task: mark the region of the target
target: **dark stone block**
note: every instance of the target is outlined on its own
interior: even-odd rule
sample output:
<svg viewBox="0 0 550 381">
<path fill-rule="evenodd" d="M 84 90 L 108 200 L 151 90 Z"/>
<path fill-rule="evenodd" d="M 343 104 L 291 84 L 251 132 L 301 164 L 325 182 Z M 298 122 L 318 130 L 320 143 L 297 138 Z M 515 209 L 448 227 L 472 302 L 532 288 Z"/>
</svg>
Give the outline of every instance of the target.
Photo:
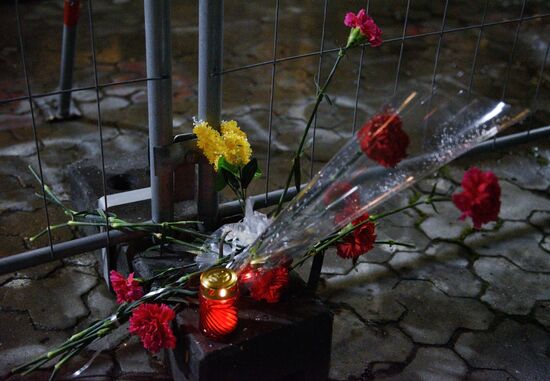
<svg viewBox="0 0 550 381">
<path fill-rule="evenodd" d="M 71 200 L 77 210 L 95 210 L 98 206 L 97 202 L 99 198 L 103 196 L 103 182 L 101 169 L 97 161 L 87 160 L 82 160 L 71 165 L 68 170 L 71 187 Z M 145 158 L 126 155 L 123 155 L 116 160 L 111 160 L 106 163 L 105 171 L 106 193 L 113 194 L 148 187 L 150 181 L 148 164 Z M 137 220 L 145 220 L 150 218 L 150 201 L 145 201 L 112 209 L 112 211 L 123 218 L 134 221 Z"/>
<path fill-rule="evenodd" d="M 254 380 L 270 381 L 283 380 L 324 380 L 328 378 L 332 332 L 332 315 L 328 308 L 313 294 L 308 291 L 302 281 L 295 276 L 292 280 L 290 289 L 283 299 L 277 304 L 258 303 L 246 297 L 239 299 L 239 324 L 237 330 L 223 341 L 213 341 L 202 334 L 198 328 L 198 308 L 188 308 L 178 314 L 176 324 L 178 341 L 176 349 L 168 352 L 173 376 L 176 381 L 191 380 L 226 381 L 237 380 L 241 381 Z"/>
</svg>

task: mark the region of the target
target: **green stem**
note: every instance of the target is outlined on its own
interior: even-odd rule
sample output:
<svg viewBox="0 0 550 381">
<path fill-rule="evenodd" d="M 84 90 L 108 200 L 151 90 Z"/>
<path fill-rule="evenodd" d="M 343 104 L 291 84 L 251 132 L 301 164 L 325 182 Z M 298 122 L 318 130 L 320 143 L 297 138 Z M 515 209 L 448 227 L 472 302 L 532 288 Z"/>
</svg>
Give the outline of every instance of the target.
<svg viewBox="0 0 550 381">
<path fill-rule="evenodd" d="M 242 182 L 242 169 L 243 168 L 239 167 L 239 182 L 242 196 L 243 202 L 243 216 L 246 212 L 246 199 L 247 195 L 246 188 L 243 187 Z"/>
<path fill-rule="evenodd" d="M 452 199 L 449 197 L 445 197 L 430 197 L 425 200 L 420 200 L 416 202 L 394 210 L 384 213 L 370 216 L 370 221 L 375 221 L 411 208 L 421 205 L 426 204 L 430 204 L 436 202 L 440 202 L 449 201 Z"/>
<path fill-rule="evenodd" d="M 293 176 L 298 165 L 303 152 L 304 145 L 311 126 L 320 104 L 324 97 L 327 89 L 333 77 L 340 62 L 347 52 L 347 47 L 345 48 L 340 48 L 337 58 L 324 84 L 318 92 L 315 104 L 304 131 L 298 148 L 292 160 L 292 164 L 289 172 L 283 192 L 279 200 L 275 216 L 279 214 L 287 194 Z M 296 184 L 299 190 L 299 184 Z"/>
<path fill-rule="evenodd" d="M 29 165 L 28 168 L 31 173 L 38 183 L 42 186 L 43 190 L 48 198 L 54 203 L 61 207 L 65 212 L 67 214 L 72 216 L 77 213 L 77 212 L 69 208 L 62 203 L 57 196 L 53 193 L 48 185 L 43 182 L 39 176 L 35 171 L 31 165 Z"/>
<path fill-rule="evenodd" d="M 450 197 L 428 197 L 427 199 L 418 201 L 391 211 L 377 215 L 372 215 L 367 219 L 356 225 L 349 224 L 336 233 L 333 234 L 312 247 L 302 258 L 291 267 L 292 270 L 306 262 L 305 261 L 323 251 L 355 230 L 367 223 L 376 221 L 383 218 L 423 204 L 430 204 L 434 202 L 450 201 Z M 415 248 L 415 245 L 390 240 L 385 241 L 376 241 L 375 244 L 385 244 Z"/>
<path fill-rule="evenodd" d="M 228 184 L 231 189 L 236 196 L 238 200 L 244 215 L 245 213 L 245 207 L 244 196 L 241 192 L 239 188 L 236 188 L 234 187 L 230 184 Z M 239 182 L 240 184 L 240 180 L 239 178 Z"/>
<path fill-rule="evenodd" d="M 49 228 L 44 229 L 34 236 L 30 237 L 28 241 L 33 242 L 48 232 L 48 230 L 52 231 L 63 227 L 67 227 L 70 225 L 67 223 L 61 223 L 63 224 L 54 225 L 50 225 Z"/>
<path fill-rule="evenodd" d="M 81 345 L 73 349 L 62 357 L 55 365 L 49 378 L 49 381 L 53 381 L 55 378 L 55 376 L 61 367 L 69 360 L 81 351 L 87 344 L 85 345 Z"/>
<path fill-rule="evenodd" d="M 417 247 L 413 244 L 405 243 L 392 240 L 385 240 L 381 241 L 375 241 L 375 244 L 383 244 L 391 246 L 401 246 L 411 248 L 415 248 Z"/>
<path fill-rule="evenodd" d="M 210 238 L 210 235 L 204 234 L 194 230 L 190 229 L 181 228 L 176 226 L 169 226 L 170 229 L 175 231 L 188 234 L 193 235 L 198 238 L 205 240 Z"/>
</svg>

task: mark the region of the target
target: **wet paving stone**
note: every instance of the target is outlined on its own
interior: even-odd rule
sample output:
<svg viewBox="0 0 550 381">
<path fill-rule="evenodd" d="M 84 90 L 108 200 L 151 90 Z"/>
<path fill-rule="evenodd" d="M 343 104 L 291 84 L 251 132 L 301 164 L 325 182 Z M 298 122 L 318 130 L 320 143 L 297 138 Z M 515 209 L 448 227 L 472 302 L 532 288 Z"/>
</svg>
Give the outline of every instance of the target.
<svg viewBox="0 0 550 381">
<path fill-rule="evenodd" d="M 407 247 L 395 245 L 391 248 L 391 252 L 398 251 L 413 251 L 424 250 L 430 242 L 430 239 L 421 231 L 415 227 L 387 225 L 382 221 L 380 230 L 380 239 L 392 239 L 398 242 L 413 245 L 413 247 Z"/>
<path fill-rule="evenodd" d="M 542 302 L 535 307 L 534 312 L 534 316 L 537 321 L 541 324 L 548 328 L 550 328 L 550 302 L 546 301 L 547 302 Z"/>
<path fill-rule="evenodd" d="M 107 381 L 112 380 L 112 376 L 115 371 L 115 362 L 111 355 L 106 353 L 99 353 L 87 367 L 86 366 L 95 353 L 90 351 L 84 351 L 84 352 L 76 356 L 68 362 L 64 368 L 59 372 L 59 379 L 72 379 L 70 378 L 78 379 L 78 377 L 86 380 L 95 381 Z"/>
<path fill-rule="evenodd" d="M 399 280 L 387 267 L 378 264 L 360 263 L 346 275 L 329 277 L 325 283 L 325 288 L 320 295 L 336 303 L 343 303 L 350 306 L 361 316 L 365 319 L 378 322 L 383 321 L 396 321 L 405 312 L 405 308 L 393 295 L 392 290 Z"/>
<path fill-rule="evenodd" d="M 36 330 L 27 312 L 18 312 L 0 311 L 0 343 L 0 378 L 7 374 L 10 369 L 32 359 L 47 350 L 51 347 L 60 343 L 69 336 L 63 332 L 57 331 L 50 331 Z"/>
<path fill-rule="evenodd" d="M 423 347 L 418 349 L 412 362 L 400 373 L 391 377 L 378 377 L 382 380 L 419 380 L 428 381 L 451 380 L 463 380 L 468 370 L 466 363 L 452 351 L 446 348 L 425 348 Z"/>
<path fill-rule="evenodd" d="M 458 239 L 461 235 L 464 229 L 468 227 L 466 223 L 458 220 L 460 213 L 456 207 L 450 202 L 441 202 L 436 205 L 438 213 L 434 212 L 431 206 L 422 205 L 418 208 L 422 210 L 429 215 L 422 223 L 420 227 L 427 236 L 432 239 L 436 238 L 447 239 Z"/>
<path fill-rule="evenodd" d="M 504 371 L 498 370 L 489 370 L 485 369 L 483 370 L 476 370 L 472 372 L 468 375 L 468 379 L 474 381 L 508 381 L 519 380 L 516 378 Z"/>
<path fill-rule="evenodd" d="M 21 311 L 28 311 L 35 326 L 44 329 L 63 329 L 75 326 L 77 319 L 88 315 L 88 310 L 82 301 L 81 296 L 89 291 L 97 282 L 97 277 L 83 274 L 70 268 L 63 268 L 56 272 L 50 277 L 33 281 L 25 279 L 13 280 L 4 285 L 0 290 L 0 307 Z M 48 292 L 46 298 L 44 292 Z"/>
<path fill-rule="evenodd" d="M 354 266 L 352 261 L 348 259 L 340 258 L 336 253 L 336 249 L 330 248 L 325 252 L 325 256 L 323 262 L 322 273 L 329 275 L 343 275 L 348 273 L 352 270 Z"/>
<path fill-rule="evenodd" d="M 536 211 L 529 217 L 529 222 L 537 227 L 547 234 L 550 234 L 550 211 Z"/>
<path fill-rule="evenodd" d="M 0 276 L 0 282 L 2 282 L 2 279 L 28 279 L 35 280 L 43 278 L 51 274 L 63 265 L 61 261 L 53 261 L 40 265 L 20 270 L 16 272 Z"/>
<path fill-rule="evenodd" d="M 0 236 L 0 238 L 3 244 L 0 247 L 0 257 L 4 257 L 25 251 L 26 248 L 24 238 L 17 236 Z"/>
<path fill-rule="evenodd" d="M 130 104 L 126 99 L 119 97 L 110 96 L 102 98 L 100 102 L 101 114 L 102 120 L 110 121 L 119 119 L 116 116 L 116 111 L 124 109 Z M 97 103 L 86 103 L 81 106 L 81 110 L 84 116 L 91 119 L 97 119 Z"/>
<path fill-rule="evenodd" d="M 399 362 L 405 361 L 413 347 L 413 343 L 398 329 L 394 327 L 379 327 L 366 325 L 349 311 L 343 310 L 336 313 L 334 318 L 332 350 L 330 379 L 343 380 L 353 376 L 360 376 L 369 365 L 375 362 L 382 362 L 386 361 Z"/>
<path fill-rule="evenodd" d="M 539 230 L 524 222 L 505 222 L 498 232 L 478 232 L 468 236 L 465 240 L 465 244 L 475 252 L 483 256 L 501 256 L 505 257 L 522 269 L 527 271 L 544 272 L 550 272 L 550 255 L 540 248 L 539 243 L 542 241 L 543 237 Z"/>
<path fill-rule="evenodd" d="M 457 298 L 450 298 L 433 286 L 429 281 L 401 281 L 393 291 L 394 297 L 407 309 L 398 325 L 418 343 L 433 344 L 444 344 L 448 342 L 454 332 L 459 328 L 463 328 L 479 330 L 487 329 L 493 318 L 493 314 L 481 303 L 475 299 Z"/>
<path fill-rule="evenodd" d="M 506 181 L 499 181 L 501 188 L 501 207 L 500 218 L 512 220 L 526 220 L 533 210 L 550 210 L 550 203 L 548 199 L 540 196 L 531 192 L 526 191 Z"/>
<path fill-rule="evenodd" d="M 396 246 L 382 245 L 377 245 L 367 253 L 363 255 L 359 258 L 359 262 L 374 263 L 385 263 L 392 258 L 392 257 L 398 249 Z M 398 248 L 401 249 L 401 247 Z"/>
<path fill-rule="evenodd" d="M 457 187 L 453 182 L 447 179 L 441 178 L 435 178 L 431 179 L 427 179 L 419 181 L 416 185 L 423 193 L 430 194 L 435 184 L 435 194 L 442 195 L 447 195 L 452 193 Z"/>
<path fill-rule="evenodd" d="M 468 253 L 461 247 L 455 244 L 443 243 L 439 243 L 429 247 L 426 253 L 417 253 L 413 252 L 409 253 L 401 252 L 396 254 L 389 263 L 391 267 L 397 271 L 403 279 L 410 279 L 429 280 L 439 289 L 449 296 L 474 297 L 478 294 L 482 287 L 481 283 L 468 268 L 469 264 L 468 258 Z"/>
<path fill-rule="evenodd" d="M 528 189 L 544 191 L 550 186 L 550 180 L 544 176 L 541 176 L 540 169 L 542 165 L 538 163 L 534 155 L 528 153 L 519 155 L 515 154 L 511 155 L 509 154 L 495 161 L 482 163 L 479 169 L 486 170 L 490 170 L 496 174 L 501 179 L 505 179 L 524 189 Z"/>
<path fill-rule="evenodd" d="M 522 271 L 516 266 L 504 258 L 481 258 L 474 263 L 474 270 L 488 285 L 481 299 L 496 310 L 515 315 L 525 315 L 529 313 L 537 300 L 546 300 L 550 298 L 550 274 L 536 273 L 531 273 Z"/>
<path fill-rule="evenodd" d="M 506 319 L 493 330 L 488 332 L 474 332 L 461 334 L 456 343 L 455 349 L 470 365 L 478 368 L 499 369 L 504 369 L 511 375 L 522 380 L 541 380 L 546 379 L 550 368 L 550 361 L 548 361 L 548 342 L 550 334 L 531 324 L 522 324 L 512 320 Z"/>
<path fill-rule="evenodd" d="M 169 371 L 162 365 L 162 360 L 158 358 L 154 358 L 147 352 L 143 348 L 138 338 L 134 336 L 119 346 L 115 353 L 116 358 L 122 374 L 130 375 L 135 374 L 165 374 Z"/>
</svg>

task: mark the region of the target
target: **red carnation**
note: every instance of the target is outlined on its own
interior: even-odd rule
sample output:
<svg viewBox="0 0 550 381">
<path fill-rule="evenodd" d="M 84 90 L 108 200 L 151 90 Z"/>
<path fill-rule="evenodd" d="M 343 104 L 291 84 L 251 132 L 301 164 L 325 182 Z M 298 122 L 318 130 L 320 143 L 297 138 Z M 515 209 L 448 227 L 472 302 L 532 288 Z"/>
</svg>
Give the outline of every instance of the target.
<svg viewBox="0 0 550 381">
<path fill-rule="evenodd" d="M 164 304 L 159 304 L 143 303 L 134 310 L 130 319 L 129 329 L 130 333 L 138 335 L 143 343 L 144 348 L 156 353 L 162 348 L 175 348 L 176 340 L 174 335 L 170 327 L 170 321 L 175 318 L 175 313 L 171 308 Z"/>
<path fill-rule="evenodd" d="M 410 141 L 408 135 L 402 130 L 402 121 L 396 113 L 387 111 L 375 116 L 364 125 L 358 133 L 358 137 L 361 149 L 368 157 L 385 167 L 393 167 L 399 163 L 406 155 L 406 151 Z"/>
<path fill-rule="evenodd" d="M 463 193 L 453 194 L 452 197 L 453 203 L 462 213 L 459 219 L 463 220 L 467 217 L 471 217 L 473 222 L 474 228 L 479 229 L 481 225 L 498 219 L 501 203 L 500 199 L 501 191 L 497 176 L 490 171 L 484 172 L 474 166 L 464 173 L 461 184 L 463 189 Z"/>
<path fill-rule="evenodd" d="M 357 14 L 350 12 L 347 13 L 344 19 L 344 24 L 349 27 L 353 28 L 347 45 L 348 47 L 359 41 L 362 38 L 366 38 L 370 43 L 372 47 L 377 47 L 381 45 L 383 41 L 381 37 L 382 35 L 382 31 L 374 21 L 367 13 L 365 9 L 361 9 Z M 355 28 L 360 32 L 360 35 L 354 32 Z"/>
<path fill-rule="evenodd" d="M 114 270 L 111 270 L 110 275 L 110 279 L 112 287 L 117 297 L 117 303 L 131 302 L 140 299 L 143 295 L 143 291 L 138 282 L 134 278 L 134 273 L 130 273 L 127 279 L 123 277 L 120 273 Z"/>
<path fill-rule="evenodd" d="M 372 221 L 369 221 L 354 230 L 349 234 L 343 238 L 343 241 L 337 244 L 337 254 L 343 258 L 352 258 L 355 262 L 358 257 L 366 253 L 372 249 L 376 240 L 375 225 Z M 353 225 L 356 226 L 369 219 L 368 213 L 365 214 L 352 222 Z"/>
<path fill-rule="evenodd" d="M 268 270 L 258 269 L 254 274 L 250 283 L 250 295 L 254 300 L 259 301 L 264 300 L 269 303 L 275 303 L 279 301 L 282 292 L 289 282 L 289 272 L 287 268 L 283 266 L 281 266 Z"/>
</svg>

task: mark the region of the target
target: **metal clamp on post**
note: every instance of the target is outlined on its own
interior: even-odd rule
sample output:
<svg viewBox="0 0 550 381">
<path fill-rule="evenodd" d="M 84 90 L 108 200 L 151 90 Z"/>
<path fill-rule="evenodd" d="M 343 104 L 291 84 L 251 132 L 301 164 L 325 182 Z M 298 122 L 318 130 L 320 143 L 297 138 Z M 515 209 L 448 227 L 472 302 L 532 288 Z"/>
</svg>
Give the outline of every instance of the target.
<svg viewBox="0 0 550 381">
<path fill-rule="evenodd" d="M 202 157 L 196 149 L 195 143 L 196 139 L 195 135 L 191 133 L 176 135 L 172 144 L 160 147 L 154 147 L 153 152 L 155 159 L 154 161 L 158 166 L 172 169 L 174 174 L 173 190 L 174 200 L 176 202 L 180 201 L 197 200 L 197 178 L 196 174 L 197 170 L 196 165 L 202 162 Z"/>
<path fill-rule="evenodd" d="M 174 169 L 185 164 L 198 164 L 200 157 L 195 144 L 196 138 L 194 134 L 190 133 L 176 135 L 172 144 L 166 146 L 154 147 L 154 150 L 156 170 L 160 167 L 170 167 Z"/>
</svg>

